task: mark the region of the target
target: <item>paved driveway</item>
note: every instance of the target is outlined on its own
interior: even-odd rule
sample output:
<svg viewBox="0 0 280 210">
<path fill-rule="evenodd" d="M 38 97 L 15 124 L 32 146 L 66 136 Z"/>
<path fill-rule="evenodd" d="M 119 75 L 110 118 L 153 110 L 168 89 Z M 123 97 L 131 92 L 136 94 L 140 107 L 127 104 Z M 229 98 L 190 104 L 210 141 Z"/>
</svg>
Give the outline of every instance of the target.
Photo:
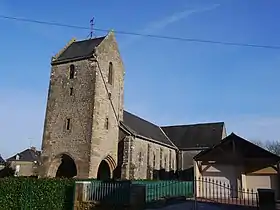
<svg viewBox="0 0 280 210">
<path fill-rule="evenodd" d="M 194 203 L 192 202 L 183 202 L 185 203 L 176 204 L 157 209 L 159 210 L 252 210 L 253 208 L 241 206 L 227 205 L 219 204 L 215 204 L 199 202 L 197 204 L 197 209 L 195 209 Z M 152 209 L 146 209 L 149 210 L 154 210 Z"/>
</svg>

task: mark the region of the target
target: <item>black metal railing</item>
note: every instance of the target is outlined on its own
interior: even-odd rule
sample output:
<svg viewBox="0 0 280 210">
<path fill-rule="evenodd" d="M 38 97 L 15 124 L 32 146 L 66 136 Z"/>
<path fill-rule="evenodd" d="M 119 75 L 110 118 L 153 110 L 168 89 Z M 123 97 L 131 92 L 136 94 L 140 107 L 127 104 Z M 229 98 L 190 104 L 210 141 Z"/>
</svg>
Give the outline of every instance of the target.
<svg viewBox="0 0 280 210">
<path fill-rule="evenodd" d="M 233 183 L 225 182 L 218 180 L 207 178 L 199 178 L 195 180 L 195 194 L 196 200 L 200 201 L 209 202 L 215 202 L 220 203 L 240 205 L 251 206 L 258 206 L 258 193 L 253 189 L 245 189 L 239 186 L 237 186 L 237 183 Z"/>
</svg>

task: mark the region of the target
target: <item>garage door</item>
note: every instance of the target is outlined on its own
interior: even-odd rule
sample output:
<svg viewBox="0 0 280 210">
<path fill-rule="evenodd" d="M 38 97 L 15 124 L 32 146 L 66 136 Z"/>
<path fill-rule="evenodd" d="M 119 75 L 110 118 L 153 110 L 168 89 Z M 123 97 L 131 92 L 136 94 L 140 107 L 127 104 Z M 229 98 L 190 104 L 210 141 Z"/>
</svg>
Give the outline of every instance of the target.
<svg viewBox="0 0 280 210">
<path fill-rule="evenodd" d="M 277 175 L 247 175 L 246 178 L 246 184 L 248 189 L 252 189 L 256 192 L 258 188 L 271 189 L 277 190 Z"/>
</svg>

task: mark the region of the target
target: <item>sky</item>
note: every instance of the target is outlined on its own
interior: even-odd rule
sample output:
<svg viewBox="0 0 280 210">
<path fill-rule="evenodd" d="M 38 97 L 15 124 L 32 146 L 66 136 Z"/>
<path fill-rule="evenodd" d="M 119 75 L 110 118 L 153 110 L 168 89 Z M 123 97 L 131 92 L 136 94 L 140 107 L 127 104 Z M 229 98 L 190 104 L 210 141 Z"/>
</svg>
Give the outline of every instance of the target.
<svg viewBox="0 0 280 210">
<path fill-rule="evenodd" d="M 234 42 L 252 44 L 280 46 L 280 13 L 280 1 L 274 0 L 266 1 L 258 0 L 172 0 L 152 1 L 148 0 L 136 1 L 125 0 L 119 1 L 112 0 L 100 1 L 54 0 L 44 1 L 0 0 L 0 15 L 54 22 L 88 27 L 90 19 L 94 16 L 96 29 L 114 29 L 125 66 L 125 109 L 159 125 L 169 125 L 221 121 L 225 122 L 228 135 L 233 132 L 249 140 L 259 141 L 280 140 L 280 99 L 279 95 L 280 85 L 280 50 L 219 45 L 118 34 L 117 31 L 123 31 L 174 37 L 201 39 L 226 42 Z M 90 31 L 79 29 L 36 24 L 4 19 L 0 18 L 0 65 L 0 154 L 6 158 L 33 145 L 40 149 L 41 145 L 49 81 L 51 56 L 55 55 L 71 38 L 86 39 Z M 107 33 L 95 30 L 94 34 L 99 37 Z"/>
</svg>

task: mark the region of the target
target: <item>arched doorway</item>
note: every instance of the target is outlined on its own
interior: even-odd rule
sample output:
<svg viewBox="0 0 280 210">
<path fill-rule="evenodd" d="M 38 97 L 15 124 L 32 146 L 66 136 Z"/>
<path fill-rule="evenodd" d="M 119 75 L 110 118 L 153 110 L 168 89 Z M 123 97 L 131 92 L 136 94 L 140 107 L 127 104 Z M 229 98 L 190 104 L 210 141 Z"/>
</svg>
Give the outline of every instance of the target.
<svg viewBox="0 0 280 210">
<path fill-rule="evenodd" d="M 69 156 L 65 154 L 63 154 L 61 158 L 61 164 L 60 164 L 56 173 L 56 177 L 58 177 L 63 178 L 61 177 L 67 178 L 71 178 L 77 175 L 77 170 L 76 165 L 73 159 Z"/>
<path fill-rule="evenodd" d="M 97 175 L 97 179 L 100 180 L 107 180 L 111 178 L 111 173 L 109 164 L 106 162 L 108 161 L 102 160 L 99 166 Z"/>
</svg>

